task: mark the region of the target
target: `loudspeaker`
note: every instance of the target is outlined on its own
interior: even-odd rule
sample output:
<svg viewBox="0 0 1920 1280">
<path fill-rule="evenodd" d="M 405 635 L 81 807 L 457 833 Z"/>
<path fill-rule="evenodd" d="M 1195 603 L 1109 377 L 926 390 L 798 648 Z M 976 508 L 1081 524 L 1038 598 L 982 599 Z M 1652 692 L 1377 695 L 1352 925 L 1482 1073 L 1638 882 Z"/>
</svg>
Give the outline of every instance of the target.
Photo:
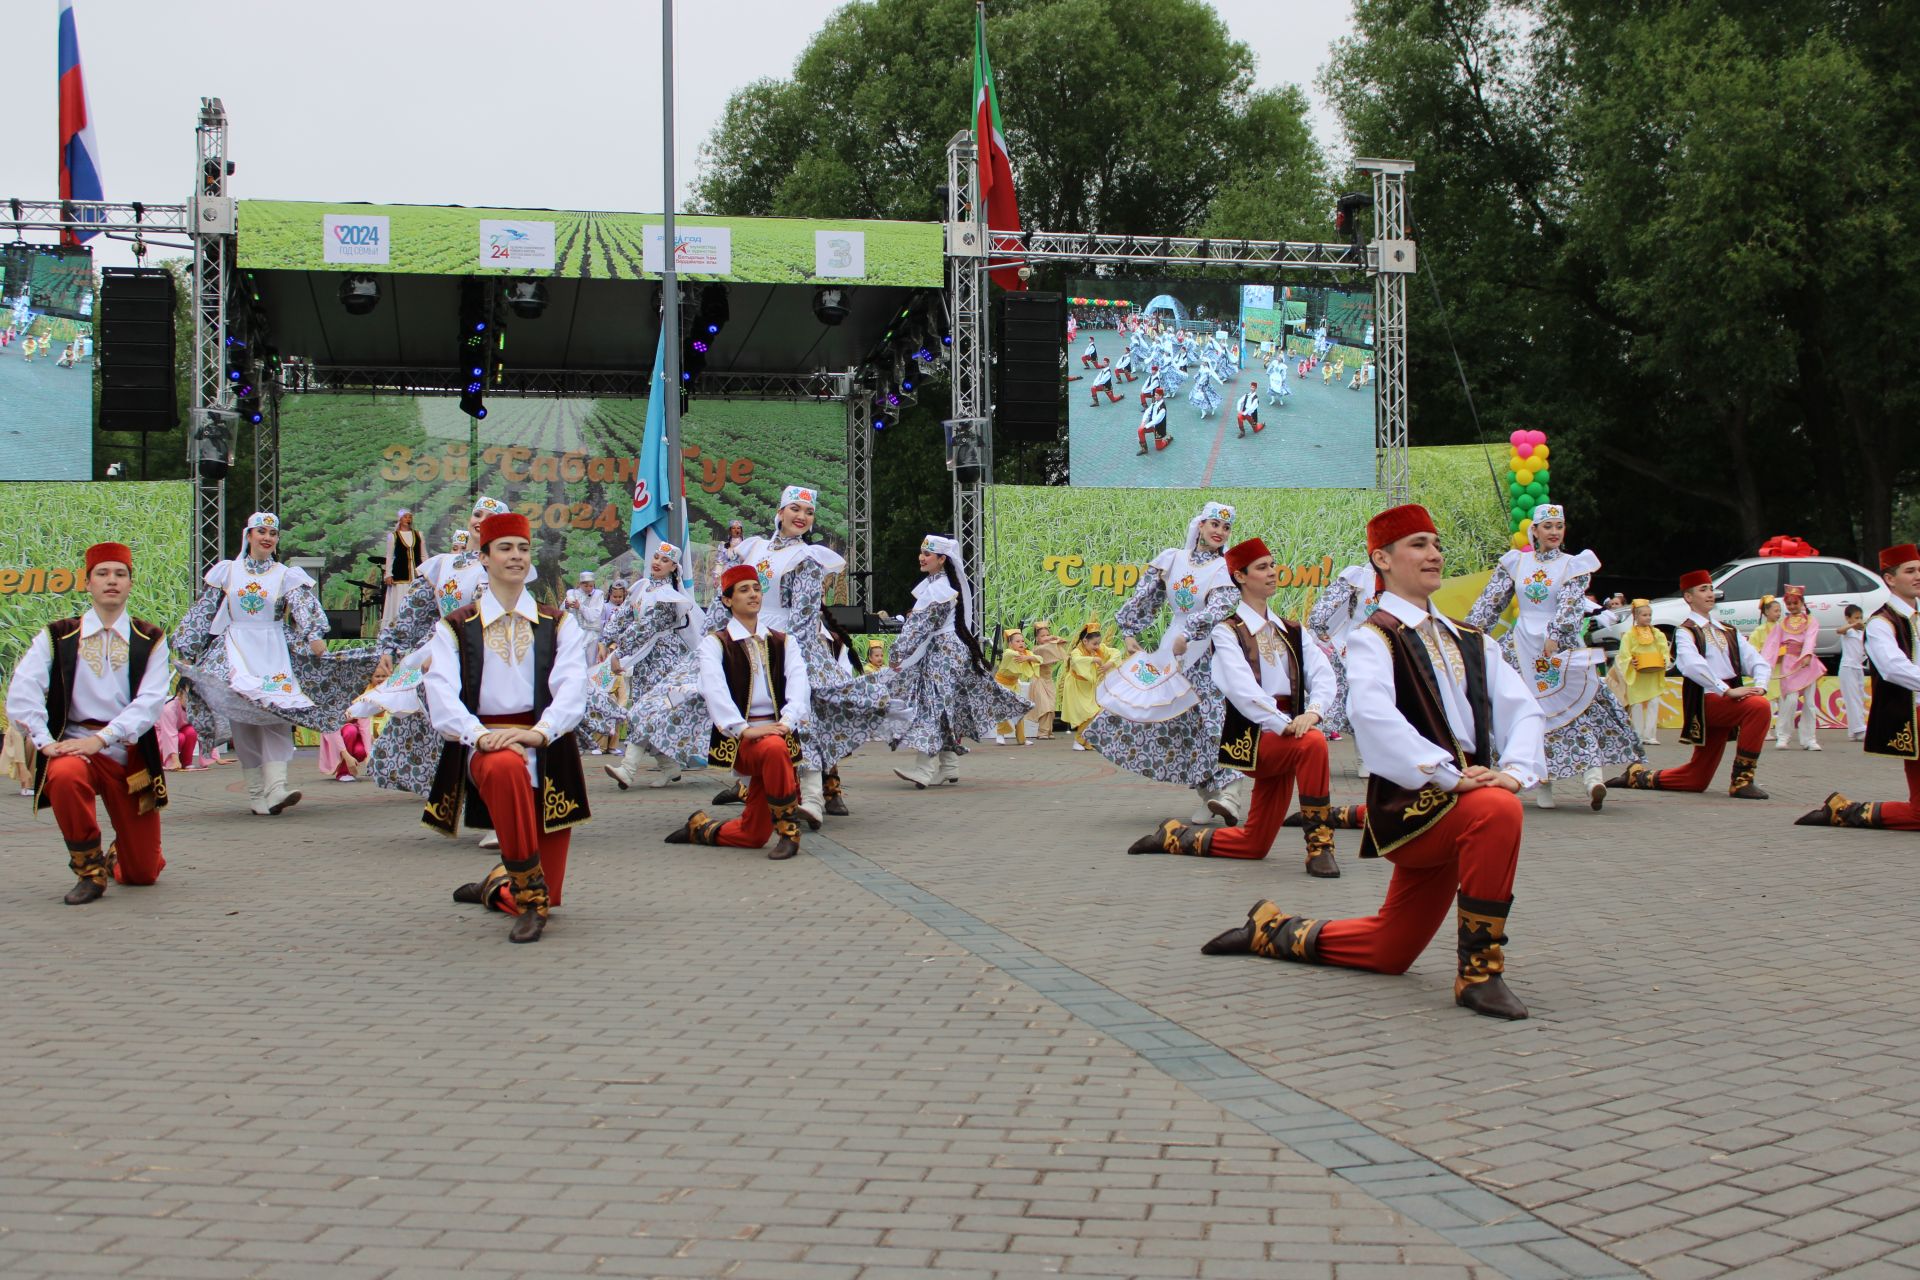
<svg viewBox="0 0 1920 1280">
<path fill-rule="evenodd" d="M 178 425 L 175 379 L 175 293 L 173 279 L 168 270 L 153 268 L 105 268 L 98 317 L 98 362 L 101 378 L 100 422 L 102 429 L 114 431 L 165 431 Z"/>
<path fill-rule="evenodd" d="M 1051 442 L 1057 437 L 1063 392 L 1062 353 L 1065 340 L 1064 297 L 1059 293 L 1005 293 L 997 299 L 999 341 L 996 348 L 995 424 L 999 439 Z"/>
</svg>

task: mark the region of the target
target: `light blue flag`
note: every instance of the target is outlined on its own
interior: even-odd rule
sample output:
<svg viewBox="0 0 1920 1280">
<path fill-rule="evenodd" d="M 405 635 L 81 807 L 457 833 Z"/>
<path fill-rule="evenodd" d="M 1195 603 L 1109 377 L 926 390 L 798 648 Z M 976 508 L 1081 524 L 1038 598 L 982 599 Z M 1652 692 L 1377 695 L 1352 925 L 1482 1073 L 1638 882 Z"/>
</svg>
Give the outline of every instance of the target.
<svg viewBox="0 0 1920 1280">
<path fill-rule="evenodd" d="M 669 538 L 672 505 L 676 496 L 671 489 L 667 453 L 666 398 L 669 393 L 664 382 L 664 330 L 651 374 L 643 441 L 632 500 L 629 541 L 640 561 L 639 572 L 643 579 L 654 548 Z M 683 547 L 682 574 L 688 571 Z"/>
</svg>

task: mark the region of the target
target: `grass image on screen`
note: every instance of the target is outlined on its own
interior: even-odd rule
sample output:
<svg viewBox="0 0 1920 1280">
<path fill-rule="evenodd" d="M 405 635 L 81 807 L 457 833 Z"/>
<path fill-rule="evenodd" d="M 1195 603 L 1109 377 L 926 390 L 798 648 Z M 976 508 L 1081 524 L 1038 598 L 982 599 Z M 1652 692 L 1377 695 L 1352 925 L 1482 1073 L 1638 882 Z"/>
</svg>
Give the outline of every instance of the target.
<svg viewBox="0 0 1920 1280">
<path fill-rule="evenodd" d="M 1371 488 L 1375 482 L 1372 294 L 1331 289 L 1196 281 L 1080 281 L 1071 286 L 1067 375 L 1070 483 L 1090 487 Z M 1251 393 L 1253 412 L 1242 421 L 1242 400 Z"/>
<path fill-rule="evenodd" d="M 83 481 L 92 479 L 93 363 L 93 305 L 96 294 L 90 251 L 15 244 L 4 249 L 4 272 L 0 279 L 0 402 L 7 410 L 0 422 L 0 481 L 41 480 Z"/>
</svg>

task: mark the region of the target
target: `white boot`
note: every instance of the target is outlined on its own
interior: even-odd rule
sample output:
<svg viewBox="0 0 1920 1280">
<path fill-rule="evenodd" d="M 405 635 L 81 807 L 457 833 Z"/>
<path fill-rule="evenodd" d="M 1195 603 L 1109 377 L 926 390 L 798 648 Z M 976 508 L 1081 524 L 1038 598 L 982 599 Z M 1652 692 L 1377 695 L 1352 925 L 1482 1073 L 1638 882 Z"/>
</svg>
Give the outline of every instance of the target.
<svg viewBox="0 0 1920 1280">
<path fill-rule="evenodd" d="M 1543 779 L 1533 791 L 1534 801 L 1537 807 L 1544 809 L 1552 809 L 1556 807 L 1552 789 L 1552 779 Z"/>
<path fill-rule="evenodd" d="M 1356 774 L 1357 778 L 1364 780 L 1368 779 L 1373 775 L 1363 760 L 1357 762 Z"/>
<path fill-rule="evenodd" d="M 931 753 L 917 753 L 912 766 L 894 769 L 896 776 L 915 785 L 916 789 L 924 789 L 935 782 L 938 762 L 938 757 Z"/>
<path fill-rule="evenodd" d="M 265 787 L 261 768 L 242 767 L 243 776 L 248 794 L 250 812 L 260 816 L 269 816 L 270 811 L 264 802 Z"/>
<path fill-rule="evenodd" d="M 956 784 L 959 780 L 959 771 L 958 766 L 959 752 L 948 750 L 939 753 L 937 760 L 938 764 L 937 781 L 944 784 Z"/>
<path fill-rule="evenodd" d="M 264 787 L 263 803 L 268 814 L 277 815 L 297 804 L 302 799 L 302 793 L 289 787 L 287 783 L 288 762 L 283 761 L 262 763 L 261 770 Z"/>
<path fill-rule="evenodd" d="M 1208 784 L 1193 789 L 1199 803 L 1190 818 L 1191 826 L 1206 826 L 1219 820 L 1219 816 L 1210 808 L 1210 804 L 1220 799 L 1221 793 Z"/>
<path fill-rule="evenodd" d="M 824 810 L 824 775 L 821 770 L 810 767 L 802 767 L 796 770 L 799 790 L 798 812 L 811 830 L 818 831 L 823 824 Z"/>
<path fill-rule="evenodd" d="M 484 833 L 478 841 L 478 847 L 483 849 L 496 850 L 501 846 L 496 832 L 491 830 Z"/>
<path fill-rule="evenodd" d="M 1230 826 L 1240 826 L 1247 812 L 1252 788 L 1252 778 L 1246 775 L 1241 775 L 1220 793 L 1219 802 L 1230 811 L 1221 817 L 1223 824 Z"/>
<path fill-rule="evenodd" d="M 651 754 L 655 765 L 656 773 L 649 781 L 650 788 L 663 788 L 671 784 L 681 781 L 683 775 L 677 762 L 671 758 L 656 752 Z"/>
<path fill-rule="evenodd" d="M 641 759 L 644 754 L 644 748 L 641 742 L 631 738 L 626 745 L 621 762 L 616 765 L 608 765 L 604 767 L 605 773 L 616 782 L 620 790 L 627 790 L 636 783 Z"/>
<path fill-rule="evenodd" d="M 1607 794 L 1603 772 L 1598 766 L 1588 766 L 1583 770 L 1581 778 L 1582 785 L 1588 795 L 1591 808 L 1596 811 L 1600 810 Z"/>
</svg>

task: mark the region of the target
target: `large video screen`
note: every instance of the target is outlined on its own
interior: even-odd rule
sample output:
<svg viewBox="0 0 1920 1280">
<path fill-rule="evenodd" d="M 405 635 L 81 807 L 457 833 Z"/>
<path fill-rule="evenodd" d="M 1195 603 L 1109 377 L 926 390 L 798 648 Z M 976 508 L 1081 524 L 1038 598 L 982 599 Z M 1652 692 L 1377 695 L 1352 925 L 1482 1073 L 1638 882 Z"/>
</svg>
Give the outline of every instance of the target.
<svg viewBox="0 0 1920 1280">
<path fill-rule="evenodd" d="M 285 555 L 319 560 L 311 568 L 329 608 L 354 608 L 381 577 L 381 562 L 400 507 L 409 508 L 428 555 L 451 550 L 454 532 L 465 527 L 474 491 L 497 497 L 528 517 L 534 529 L 538 598 L 555 603 L 581 570 L 594 570 L 601 582 L 644 574 L 628 545 L 631 499 L 647 414 L 645 399 L 489 398 L 487 418 L 476 423 L 449 397 L 310 393 L 283 396 L 279 406 Z M 837 403 L 778 403 L 696 400 L 681 424 L 685 482 L 690 514 L 688 559 L 699 598 L 710 597 L 714 551 L 735 518 L 749 534 L 769 532 L 782 487 L 796 482 L 819 488 L 818 539 L 845 551 L 845 410 Z"/>
<path fill-rule="evenodd" d="M 93 372 L 94 364 L 93 309 L 97 286 L 89 250 L 12 244 L 0 251 L 0 411 L 0 481 L 46 480 L 83 481 L 92 479 Z"/>
<path fill-rule="evenodd" d="M 1198 281 L 1086 281 L 1070 286 L 1067 367 L 1070 484 L 1091 487 L 1173 487 L 1371 488 L 1375 483 L 1373 294 L 1327 288 Z"/>
</svg>

